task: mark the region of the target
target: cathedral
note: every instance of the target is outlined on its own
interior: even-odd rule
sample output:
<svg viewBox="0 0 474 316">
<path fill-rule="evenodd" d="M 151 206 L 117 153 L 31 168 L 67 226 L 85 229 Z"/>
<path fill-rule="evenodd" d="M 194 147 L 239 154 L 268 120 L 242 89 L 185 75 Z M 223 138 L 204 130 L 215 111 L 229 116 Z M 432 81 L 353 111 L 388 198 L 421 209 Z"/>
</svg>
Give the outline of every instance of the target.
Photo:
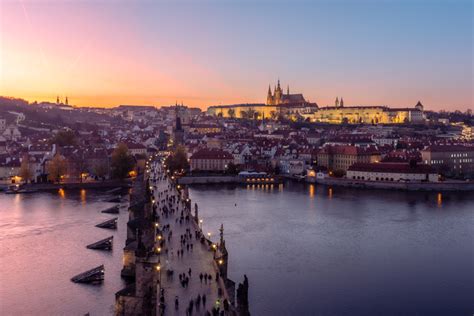
<svg viewBox="0 0 474 316">
<path fill-rule="evenodd" d="M 302 94 L 290 94 L 289 90 L 289 86 L 287 86 L 287 91 L 285 95 L 282 90 L 280 85 L 280 81 L 279 79 L 277 84 L 274 88 L 274 90 L 273 95 L 271 91 L 271 86 L 268 87 L 267 100 L 266 105 L 270 105 L 293 104 L 303 104 L 307 102 L 304 98 Z"/>
</svg>

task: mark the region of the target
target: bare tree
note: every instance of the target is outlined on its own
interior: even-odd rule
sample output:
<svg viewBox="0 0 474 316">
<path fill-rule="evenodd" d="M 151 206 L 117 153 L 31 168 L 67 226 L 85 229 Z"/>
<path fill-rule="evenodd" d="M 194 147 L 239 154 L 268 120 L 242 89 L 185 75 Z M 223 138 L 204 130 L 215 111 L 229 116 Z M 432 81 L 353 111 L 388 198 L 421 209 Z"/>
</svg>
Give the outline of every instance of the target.
<svg viewBox="0 0 474 316">
<path fill-rule="evenodd" d="M 59 182 L 62 176 L 66 175 L 67 168 L 66 159 L 59 154 L 56 154 L 53 158 L 49 163 L 47 167 L 48 177 L 49 180 L 55 182 Z"/>
<path fill-rule="evenodd" d="M 23 180 L 26 184 L 32 178 L 33 174 L 30 168 L 29 160 L 29 156 L 27 155 L 25 155 L 22 160 L 19 172 L 19 175 Z"/>
</svg>

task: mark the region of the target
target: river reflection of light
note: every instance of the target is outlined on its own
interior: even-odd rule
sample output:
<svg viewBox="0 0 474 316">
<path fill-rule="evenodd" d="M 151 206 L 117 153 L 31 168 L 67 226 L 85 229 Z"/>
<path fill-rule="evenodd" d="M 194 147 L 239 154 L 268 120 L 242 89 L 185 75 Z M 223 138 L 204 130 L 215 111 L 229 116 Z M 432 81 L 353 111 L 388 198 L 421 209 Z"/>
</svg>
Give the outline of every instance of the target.
<svg viewBox="0 0 474 316">
<path fill-rule="evenodd" d="M 439 193 L 437 195 L 437 203 L 438 207 L 442 207 L 442 195 L 443 194 Z"/>
<path fill-rule="evenodd" d="M 14 204 L 18 205 L 21 201 L 21 194 L 16 194 L 14 200 Z"/>
<path fill-rule="evenodd" d="M 80 194 L 81 203 L 84 204 L 86 203 L 86 191 L 85 189 L 81 189 Z"/>
<path fill-rule="evenodd" d="M 58 195 L 59 193 L 60 198 L 65 199 L 66 195 L 65 194 L 65 190 L 61 188 L 61 189 L 58 190 Z"/>
<path fill-rule="evenodd" d="M 247 184 L 246 187 L 247 190 L 251 190 L 253 191 L 258 190 L 269 191 L 273 191 L 274 189 L 274 185 L 272 184 Z"/>
<path fill-rule="evenodd" d="M 330 187 L 328 190 L 328 198 L 331 199 L 333 195 L 333 189 Z"/>
<path fill-rule="evenodd" d="M 310 184 L 309 187 L 309 194 L 310 198 L 314 198 L 315 194 L 315 186 L 314 184 Z"/>
</svg>

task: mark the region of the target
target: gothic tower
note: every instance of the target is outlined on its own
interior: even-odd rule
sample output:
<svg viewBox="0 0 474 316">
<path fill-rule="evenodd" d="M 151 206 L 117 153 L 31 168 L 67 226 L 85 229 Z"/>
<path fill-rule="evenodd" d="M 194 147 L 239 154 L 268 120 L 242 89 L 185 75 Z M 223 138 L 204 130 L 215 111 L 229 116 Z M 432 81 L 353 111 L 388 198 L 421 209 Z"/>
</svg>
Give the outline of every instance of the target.
<svg viewBox="0 0 474 316">
<path fill-rule="evenodd" d="M 282 100 L 282 90 L 280 84 L 280 80 L 278 79 L 277 87 L 276 89 L 274 98 L 275 104 L 281 104 Z"/>
<path fill-rule="evenodd" d="M 269 85 L 268 89 L 267 98 L 267 105 L 273 105 L 273 98 L 270 85 Z"/>
<path fill-rule="evenodd" d="M 339 106 L 342 107 L 344 106 L 344 102 L 342 96 L 340 102 Z"/>
<path fill-rule="evenodd" d="M 339 101 L 338 97 L 336 97 L 335 104 L 336 109 L 338 106 L 339 108 Z"/>
</svg>

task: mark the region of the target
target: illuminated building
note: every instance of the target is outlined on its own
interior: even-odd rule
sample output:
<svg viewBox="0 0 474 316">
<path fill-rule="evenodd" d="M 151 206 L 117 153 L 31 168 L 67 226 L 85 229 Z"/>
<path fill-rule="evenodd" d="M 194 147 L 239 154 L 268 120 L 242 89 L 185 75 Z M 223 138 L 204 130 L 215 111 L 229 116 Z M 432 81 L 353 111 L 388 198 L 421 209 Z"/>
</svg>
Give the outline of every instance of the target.
<svg viewBox="0 0 474 316">
<path fill-rule="evenodd" d="M 302 94 L 290 94 L 289 86 L 284 94 L 279 81 L 272 91 L 270 85 L 267 92 L 266 103 L 250 104 L 222 105 L 209 107 L 207 111 L 208 115 L 230 118 L 265 119 L 276 119 L 279 117 L 284 117 L 292 119 L 304 119 L 313 122 L 320 122 L 338 124 L 344 123 L 355 124 L 389 124 L 412 123 L 422 123 L 425 121 L 423 105 L 419 101 L 414 107 L 404 108 L 391 108 L 387 106 L 345 106 L 343 98 L 336 98 L 334 106 L 320 107 L 317 104 L 306 101 Z"/>
<path fill-rule="evenodd" d="M 423 123 L 425 119 L 423 112 L 423 105 L 419 102 L 412 108 L 390 108 L 386 106 L 358 106 L 344 107 L 342 99 L 340 103 L 336 98 L 336 105 L 331 107 L 326 107 L 320 108 L 312 114 L 304 117 L 314 122 L 322 122 L 340 124 L 340 123 L 361 124 L 388 124 L 411 123 Z"/>
</svg>

